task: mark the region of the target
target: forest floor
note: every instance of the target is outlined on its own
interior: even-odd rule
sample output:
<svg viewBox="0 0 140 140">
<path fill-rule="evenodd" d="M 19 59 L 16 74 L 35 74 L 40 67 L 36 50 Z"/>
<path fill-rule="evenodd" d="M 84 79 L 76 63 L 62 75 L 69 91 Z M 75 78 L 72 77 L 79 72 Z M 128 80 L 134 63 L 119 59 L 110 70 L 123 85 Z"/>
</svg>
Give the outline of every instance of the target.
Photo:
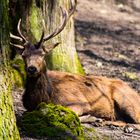
<svg viewBox="0 0 140 140">
<path fill-rule="evenodd" d="M 140 33 L 140 2 L 136 3 L 136 6 L 132 5 L 116 4 L 107 3 L 107 4 L 103 3 L 103 0 L 79 0 L 78 3 L 77 10 L 75 18 L 76 36 L 76 45 L 79 57 L 84 68 L 87 74 L 101 75 L 109 77 L 119 78 L 125 81 L 133 88 L 140 93 Z M 114 139 L 121 140 L 140 140 L 140 131 L 135 131 L 131 134 L 125 134 L 122 128 L 113 127 L 95 127 L 91 125 L 85 125 L 89 127 L 94 127 L 96 131 L 100 134 L 109 136 L 110 140 Z M 21 104 L 21 94 L 14 94 L 15 106 L 15 110 L 17 118 L 25 111 Z M 26 136 L 22 136 L 22 140 L 35 140 Z"/>
<path fill-rule="evenodd" d="M 133 88 L 140 93 L 140 2 L 134 0 L 136 5 L 129 5 L 130 3 L 127 3 L 128 5 L 120 4 L 105 3 L 100 0 L 81 0 L 78 4 L 77 10 L 75 28 L 76 26 L 76 39 L 77 45 L 76 43 L 78 53 L 82 64 L 87 74 L 100 75 L 106 76 L 108 77 L 119 78 L 126 82 Z M 109 136 L 110 140 L 114 139 L 123 140 L 136 140 L 140 139 L 140 132 L 136 132 L 136 131 L 132 134 L 127 134 L 123 132 L 124 131 L 118 128 L 114 129 L 107 127 L 94 127 L 100 133 L 105 134 Z"/>
</svg>

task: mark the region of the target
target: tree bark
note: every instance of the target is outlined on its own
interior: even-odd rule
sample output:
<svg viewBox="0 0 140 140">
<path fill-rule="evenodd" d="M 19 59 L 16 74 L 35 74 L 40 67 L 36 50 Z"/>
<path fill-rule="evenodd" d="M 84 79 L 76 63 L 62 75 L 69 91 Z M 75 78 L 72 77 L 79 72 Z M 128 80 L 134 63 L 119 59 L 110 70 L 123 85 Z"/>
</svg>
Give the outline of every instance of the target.
<svg viewBox="0 0 140 140">
<path fill-rule="evenodd" d="M 0 3 L 0 140 L 18 140 L 20 139 L 18 130 L 17 129 L 16 124 L 15 117 L 13 109 L 13 102 L 11 92 L 12 94 L 12 83 L 11 85 L 12 79 L 12 75 L 10 71 L 11 69 L 8 62 L 9 62 L 9 57 L 10 53 L 9 48 L 9 29 L 8 16 L 7 11 L 8 13 L 8 0 L 1 0 Z"/>
<path fill-rule="evenodd" d="M 16 10 L 11 11 L 15 11 L 20 9 L 21 13 L 17 12 L 19 14 L 17 16 L 22 18 L 22 26 L 24 34 L 28 37 L 30 38 L 27 38 L 33 42 L 35 42 L 39 40 L 41 36 L 43 28 L 43 25 L 42 20 L 44 20 L 45 26 L 46 28 L 45 33 L 46 35 L 52 32 L 60 25 L 61 21 L 61 17 L 60 6 L 65 7 L 63 8 L 69 9 L 70 4 L 69 0 L 30 0 L 32 1 L 24 0 L 17 0 L 16 4 L 17 4 Z M 53 43 L 61 42 L 60 43 L 60 45 L 56 48 L 53 51 L 47 58 L 48 68 L 51 69 L 57 70 L 66 71 L 74 73 L 84 74 L 84 72 L 78 57 L 75 46 L 74 27 L 73 17 L 72 19 L 71 17 L 65 28 L 61 33 L 54 38 L 44 44 L 47 45 Z M 16 12 L 13 12 L 13 16 L 16 13 Z"/>
<path fill-rule="evenodd" d="M 62 32 L 57 36 L 50 41 L 55 42 L 60 42 L 60 43 L 59 47 L 56 48 L 49 57 L 49 67 L 52 69 L 60 70 L 75 73 L 82 73 L 83 75 L 83 70 L 79 61 L 75 47 L 75 40 L 74 25 L 73 16 L 68 22 L 66 26 Z M 54 0 L 56 1 L 49 0 L 48 3 L 48 10 L 47 17 L 49 17 L 47 21 L 47 31 L 51 32 L 55 30 L 60 24 L 61 21 L 60 7 L 61 6 L 67 9 L 68 10 L 70 6 L 69 3 L 70 3 L 69 0 Z"/>
</svg>

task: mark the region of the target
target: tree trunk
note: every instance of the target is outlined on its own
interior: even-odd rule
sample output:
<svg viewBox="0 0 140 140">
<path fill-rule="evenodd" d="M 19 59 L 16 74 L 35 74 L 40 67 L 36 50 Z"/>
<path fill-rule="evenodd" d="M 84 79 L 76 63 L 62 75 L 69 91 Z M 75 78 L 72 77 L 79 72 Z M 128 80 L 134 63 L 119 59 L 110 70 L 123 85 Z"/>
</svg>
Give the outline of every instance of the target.
<svg viewBox="0 0 140 140">
<path fill-rule="evenodd" d="M 63 31 L 57 36 L 53 39 L 50 41 L 55 42 L 60 42 L 60 46 L 54 50 L 50 56 L 49 57 L 49 67 L 52 69 L 60 70 L 75 73 L 82 73 L 83 75 L 83 70 L 79 61 L 75 47 L 75 40 L 74 25 L 73 18 L 70 18 L 70 19 Z M 47 17 L 49 17 L 47 21 L 47 31 L 51 32 L 55 30 L 55 28 L 59 26 L 61 21 L 60 6 L 65 7 L 63 8 L 69 9 L 70 5 L 68 4 L 70 3 L 69 0 L 54 0 L 56 1 L 49 0 L 48 3 L 48 13 Z"/>
<path fill-rule="evenodd" d="M 16 10 L 13 10 L 12 9 L 13 14 L 17 12 L 13 12 L 14 11 L 18 10 L 19 11 L 23 11 L 20 13 L 22 20 L 22 25 L 24 33 L 33 42 L 35 42 L 40 39 L 42 33 L 43 27 L 43 23 L 42 21 L 44 18 L 46 30 L 45 34 L 47 35 L 56 29 L 56 27 L 60 25 L 61 21 L 61 17 L 60 6 L 61 6 L 67 9 L 69 8 L 70 4 L 69 0 L 34 0 L 30 1 L 26 0 L 17 0 L 17 5 Z M 63 31 L 57 36 L 49 41 L 44 45 L 47 45 L 53 43 L 60 42 L 60 45 L 56 48 L 53 51 L 48 57 L 48 68 L 57 70 L 66 71 L 74 73 L 84 74 L 84 72 L 80 62 L 79 61 L 77 53 L 75 47 L 74 26 L 73 18 L 70 18 L 70 19 L 67 25 Z"/>
<path fill-rule="evenodd" d="M 11 70 L 8 63 L 9 57 L 9 35 L 8 13 L 7 15 L 8 8 L 8 0 L 0 0 L 0 140 L 18 140 L 20 139 L 19 134 L 16 125 L 16 123 L 13 108 L 13 102 L 11 92 L 12 94 L 12 86 L 11 82 L 12 76 L 10 70 Z"/>
</svg>

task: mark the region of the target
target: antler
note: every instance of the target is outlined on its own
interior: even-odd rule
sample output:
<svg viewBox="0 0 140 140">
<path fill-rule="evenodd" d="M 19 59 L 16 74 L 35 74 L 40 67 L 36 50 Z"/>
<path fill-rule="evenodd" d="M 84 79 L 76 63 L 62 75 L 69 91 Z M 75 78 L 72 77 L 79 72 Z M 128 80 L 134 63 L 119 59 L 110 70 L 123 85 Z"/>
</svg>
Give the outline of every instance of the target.
<svg viewBox="0 0 140 140">
<path fill-rule="evenodd" d="M 21 28 L 20 30 L 21 24 L 21 20 L 20 18 L 18 24 L 17 28 L 18 32 L 22 39 L 26 42 L 29 42 L 27 40 L 21 32 Z"/>
<path fill-rule="evenodd" d="M 28 42 L 26 38 L 25 38 L 21 32 L 20 25 L 21 27 L 21 19 L 19 19 L 17 27 L 18 32 L 20 36 L 21 37 L 11 34 L 13 33 L 10 33 L 10 37 L 14 39 L 16 39 L 22 42 L 24 42 L 22 41 Z"/>
<path fill-rule="evenodd" d="M 20 49 L 24 49 L 24 47 L 23 46 L 18 44 L 14 44 L 10 42 L 10 45 L 14 46 Z"/>
<path fill-rule="evenodd" d="M 11 39 L 12 38 L 20 41 L 23 42 L 23 39 L 21 37 L 14 35 L 11 33 L 10 34 Z"/>
<path fill-rule="evenodd" d="M 62 22 L 60 26 L 53 31 L 55 32 L 53 32 L 45 37 L 44 37 L 43 41 L 46 41 L 54 37 L 60 33 L 64 28 L 66 26 L 67 22 L 71 16 L 74 12 L 76 8 L 77 0 L 70 0 L 70 9 L 68 13 L 67 13 L 66 9 L 65 11 L 62 7 L 60 7 L 62 16 Z"/>
<path fill-rule="evenodd" d="M 35 44 L 36 48 L 39 48 L 43 42 L 44 35 L 44 31 L 43 30 L 42 35 L 39 42 L 36 43 L 38 44 Z"/>
<path fill-rule="evenodd" d="M 54 37 L 60 33 L 64 28 L 66 26 L 67 22 L 76 9 L 77 1 L 78 0 L 70 0 L 70 8 L 68 12 L 64 9 L 61 7 L 60 8 L 62 16 L 62 22 L 59 27 L 58 27 L 50 34 L 44 37 L 44 30 L 43 30 L 40 41 L 36 44 L 36 47 L 39 48 L 43 42 L 48 40 Z M 21 32 L 20 25 L 21 27 L 21 20 L 20 18 L 18 24 L 17 29 L 20 36 L 12 35 L 14 34 L 10 33 L 10 37 L 14 39 L 18 40 L 22 42 L 24 41 L 25 43 L 29 42 L 27 40 Z M 24 48 L 23 46 L 11 43 L 10 44 L 15 46 L 19 48 Z"/>
<path fill-rule="evenodd" d="M 68 20 L 70 18 L 73 13 L 74 15 L 75 9 L 76 11 L 77 0 L 74 0 L 74 2 L 70 0 L 70 7 Z"/>
<path fill-rule="evenodd" d="M 10 33 L 10 38 L 12 38 L 20 41 L 26 43 L 28 42 L 26 38 L 25 38 L 21 32 L 21 27 L 20 29 L 21 25 L 21 19 L 19 19 L 17 27 L 18 32 L 20 36 L 12 35 L 14 34 Z M 18 44 L 14 44 L 10 42 L 10 44 L 21 49 L 25 48 L 23 46 Z"/>
</svg>

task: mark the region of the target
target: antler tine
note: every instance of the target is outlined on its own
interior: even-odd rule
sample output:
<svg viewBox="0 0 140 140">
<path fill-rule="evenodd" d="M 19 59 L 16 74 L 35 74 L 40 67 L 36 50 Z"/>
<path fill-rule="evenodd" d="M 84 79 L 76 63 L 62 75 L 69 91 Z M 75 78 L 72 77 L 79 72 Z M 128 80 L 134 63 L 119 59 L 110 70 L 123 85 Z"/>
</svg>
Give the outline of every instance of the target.
<svg viewBox="0 0 140 140">
<path fill-rule="evenodd" d="M 23 42 L 23 39 L 21 37 L 14 35 L 11 33 L 10 34 L 10 38 L 16 39 L 22 42 Z"/>
<path fill-rule="evenodd" d="M 14 46 L 20 49 L 24 49 L 24 47 L 22 45 L 14 44 L 10 42 L 10 45 Z"/>
<path fill-rule="evenodd" d="M 45 37 L 44 37 L 43 41 L 46 41 L 54 37 L 61 32 L 64 28 L 67 22 L 66 23 L 67 19 L 67 14 L 66 10 L 65 10 L 61 7 L 60 7 L 62 15 L 62 23 L 59 27 L 54 30 L 54 32 L 53 32 Z"/>
<path fill-rule="evenodd" d="M 54 30 L 54 32 L 48 35 L 44 38 L 44 41 L 46 41 L 54 37 L 60 33 L 64 28 L 65 27 L 68 20 L 74 12 L 76 8 L 77 0 L 70 0 L 70 9 L 68 14 L 66 10 L 65 10 L 61 7 L 60 7 L 62 15 L 62 23 L 59 27 Z"/>
<path fill-rule="evenodd" d="M 69 19 L 74 12 L 75 12 L 77 3 L 77 0 L 72 0 L 74 1 L 70 0 L 70 4 L 69 17 L 68 17 Z"/>
<path fill-rule="evenodd" d="M 21 27 L 21 20 L 20 18 L 18 24 L 17 28 L 18 32 L 22 39 L 26 42 L 28 42 L 26 38 L 25 38 L 21 32 L 20 25 Z"/>
</svg>

